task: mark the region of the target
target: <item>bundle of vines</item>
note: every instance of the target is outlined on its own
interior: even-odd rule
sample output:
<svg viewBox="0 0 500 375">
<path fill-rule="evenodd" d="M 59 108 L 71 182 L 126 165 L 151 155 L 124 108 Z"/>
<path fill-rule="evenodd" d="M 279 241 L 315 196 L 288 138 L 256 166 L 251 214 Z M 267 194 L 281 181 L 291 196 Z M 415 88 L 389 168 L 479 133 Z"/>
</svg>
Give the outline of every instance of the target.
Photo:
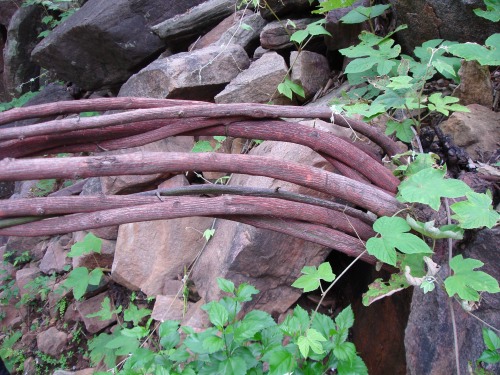
<svg viewBox="0 0 500 375">
<path fill-rule="evenodd" d="M 377 216 L 393 215 L 403 208 L 394 196 L 399 182 L 377 157 L 359 142 L 336 136 L 329 132 L 284 120 L 288 118 L 322 119 L 350 129 L 379 146 L 389 157 L 400 152 L 398 145 L 383 133 L 365 123 L 332 113 L 328 107 L 301 107 L 254 104 L 216 104 L 191 101 L 136 98 L 103 98 L 38 105 L 13 109 L 0 114 L 0 181 L 15 181 L 49 179 L 66 179 L 79 180 L 91 177 L 167 173 L 175 174 L 193 171 L 234 173 L 269 177 L 303 186 L 331 196 L 331 200 L 291 192 L 281 189 L 263 189 L 217 184 L 194 184 L 180 188 L 159 189 L 124 195 L 78 196 L 84 180 L 44 197 L 0 200 L 0 236 L 29 236 L 52 235 L 127 223 L 194 216 L 222 218 L 284 233 L 323 245 L 352 256 L 362 254 L 366 240 L 374 235 L 372 224 Z M 155 152 L 133 152 L 116 155 L 105 152 L 140 146 L 170 137 L 185 136 L 221 136 L 289 142 L 310 147 L 331 163 L 336 173 L 306 165 L 246 154 Z M 12 126 L 12 122 L 35 118 L 55 118 L 59 119 L 22 126 Z M 96 111 L 105 113 L 95 117 L 81 117 L 73 114 Z M 374 263 L 376 259 L 364 253 L 364 261 Z M 50 157 L 61 153 L 70 153 L 69 158 Z"/>
</svg>

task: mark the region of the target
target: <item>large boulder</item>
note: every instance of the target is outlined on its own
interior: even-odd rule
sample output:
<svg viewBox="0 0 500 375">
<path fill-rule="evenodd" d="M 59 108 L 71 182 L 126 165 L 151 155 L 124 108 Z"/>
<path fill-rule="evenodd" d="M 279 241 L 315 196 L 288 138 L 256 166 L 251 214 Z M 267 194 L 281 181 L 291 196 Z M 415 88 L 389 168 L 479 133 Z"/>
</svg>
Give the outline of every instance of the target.
<svg viewBox="0 0 500 375">
<path fill-rule="evenodd" d="M 31 5 L 33 6 L 21 7 L 15 12 L 10 21 L 7 33 L 7 38 L 4 50 L 3 58 L 4 62 L 3 75 L 3 82 L 5 94 L 11 99 L 29 91 L 35 91 L 39 89 L 37 76 L 38 77 L 40 70 L 39 66 L 31 61 L 31 53 L 38 41 L 38 35 L 43 30 L 41 21 L 44 14 L 44 8 L 39 5 Z"/>
<path fill-rule="evenodd" d="M 150 27 L 163 20 L 184 12 L 191 7 L 203 2 L 203 0 L 114 0 L 89 0 L 84 6 L 64 22 L 58 26 L 43 40 L 38 44 L 32 54 L 33 59 L 41 65 L 54 70 L 60 78 L 73 82 L 88 90 L 116 86 L 124 82 L 140 67 L 144 66 L 166 48 L 166 43 L 150 31 Z"/>
<path fill-rule="evenodd" d="M 8 27 L 11 18 L 21 5 L 23 2 L 23 0 L 0 0 L 0 25 L 6 28 Z"/>
<path fill-rule="evenodd" d="M 446 1 L 440 0 L 391 0 L 393 12 L 396 14 L 397 24 L 408 24 L 408 29 L 398 32 L 397 39 L 407 53 L 411 53 L 415 47 L 420 45 L 424 42 L 433 39 L 443 39 L 453 41 L 483 43 L 487 37 L 498 31 L 498 24 L 476 16 L 473 10 L 477 8 L 485 9 L 483 0 L 450 0 Z"/>
<path fill-rule="evenodd" d="M 237 284 L 244 282 L 250 283 L 263 292 L 255 296 L 252 302 L 245 305 L 245 310 L 248 311 L 253 308 L 261 309 L 277 315 L 285 312 L 301 295 L 301 291 L 290 286 L 300 275 L 300 271 L 304 266 L 319 265 L 329 253 L 329 248 L 276 232 L 226 220 L 218 220 L 215 227 L 215 233 L 193 269 L 192 278 L 201 297 L 210 302 L 221 297 L 221 293 L 217 286 L 216 278 L 221 277 L 231 280 Z M 266 141 L 250 152 L 251 154 L 301 163 L 315 167 L 329 169 L 328 163 L 320 156 L 305 146 L 278 142 Z M 266 177 L 241 175 L 233 175 L 230 185 L 276 189 L 280 188 L 284 190 L 304 194 L 318 195 L 318 193 L 303 187 Z"/>
<path fill-rule="evenodd" d="M 420 288 L 415 288 L 409 319 L 405 334 L 405 340 L 407 368 L 407 375 L 448 374 L 456 373 L 452 324 L 447 294 L 440 287 L 431 293 L 424 294 Z M 481 330 L 483 326 L 479 320 L 466 313 L 457 301 L 452 299 L 451 303 L 455 311 L 455 316 L 460 362 L 460 373 L 464 374 L 469 373 L 467 369 L 468 362 L 474 363 L 485 349 Z M 500 228 L 481 230 L 470 243 L 462 245 L 464 258 L 477 258 L 485 264 L 480 270 L 489 274 L 496 279 L 500 279 L 500 269 L 498 265 L 498 244 L 500 240 Z M 473 314 L 494 327 L 498 327 L 500 323 L 500 294 L 483 293 L 479 307 Z M 500 364 L 486 368 L 491 373 L 500 373 Z M 445 277 L 449 271 L 444 264 L 438 275 Z"/>
<path fill-rule="evenodd" d="M 118 96 L 129 96 L 163 98 L 176 98 L 213 101 L 214 96 L 221 91 L 228 82 L 249 66 L 250 62 L 245 50 L 240 45 L 230 45 L 223 49 L 216 46 L 208 47 L 198 50 L 176 54 L 166 58 L 161 58 L 155 61 L 130 78 L 121 88 Z"/>
</svg>

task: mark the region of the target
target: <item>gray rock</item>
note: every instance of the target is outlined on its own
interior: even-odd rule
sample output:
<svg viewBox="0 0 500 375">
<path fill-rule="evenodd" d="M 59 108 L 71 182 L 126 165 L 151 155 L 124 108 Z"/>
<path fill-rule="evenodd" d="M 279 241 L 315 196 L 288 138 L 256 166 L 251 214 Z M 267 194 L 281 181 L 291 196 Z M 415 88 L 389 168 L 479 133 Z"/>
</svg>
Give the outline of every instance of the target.
<svg viewBox="0 0 500 375">
<path fill-rule="evenodd" d="M 37 45 L 32 54 L 33 59 L 42 66 L 51 68 L 63 79 L 74 82 L 84 89 L 91 90 L 116 86 L 128 79 L 133 72 L 161 53 L 166 47 L 165 42 L 150 31 L 150 26 L 184 12 L 192 6 L 199 4 L 204 0 L 151 0 L 147 1 L 137 0 L 89 0 L 75 13 L 64 22 L 56 27 L 48 36 Z"/>
<path fill-rule="evenodd" d="M 266 103 L 271 102 L 275 104 L 291 104 L 288 99 L 277 92 L 277 87 L 282 81 L 287 74 L 288 69 L 283 58 L 275 52 L 270 52 L 265 54 L 259 59 L 253 62 L 248 69 L 241 73 L 227 85 L 225 89 L 215 97 L 216 103 Z"/>
<path fill-rule="evenodd" d="M 409 319 L 405 334 L 405 340 L 407 368 L 407 374 L 416 375 L 439 374 L 456 374 L 452 326 L 447 295 L 440 287 L 433 292 L 424 295 L 421 289 L 416 288 L 414 292 Z M 481 330 L 483 326 L 479 321 L 466 313 L 457 302 L 453 300 L 457 328 L 460 365 L 460 372 L 464 374 L 468 373 L 467 366 L 468 361 L 473 363 L 477 360 L 485 348 Z M 498 244 L 500 240 L 500 227 L 490 229 L 481 230 L 471 242 L 465 245 L 462 254 L 464 258 L 475 258 L 483 262 L 484 266 L 479 269 L 500 280 L 500 270 L 498 266 Z M 479 308 L 473 314 L 495 327 L 500 326 L 500 294 L 483 293 Z M 486 369 L 492 373 L 500 373 L 500 363 Z M 445 264 L 440 271 L 441 277 L 447 275 L 448 270 Z"/>
<path fill-rule="evenodd" d="M 87 315 L 98 312 L 102 309 L 101 305 L 104 299 L 109 296 L 107 292 L 105 292 L 95 296 L 91 298 L 80 302 L 76 302 L 76 309 L 79 313 L 88 332 L 92 334 L 97 333 L 117 321 L 116 315 L 113 315 L 111 319 L 106 320 L 102 320 L 98 317 L 94 317 L 90 318 Z M 114 304 L 112 300 L 110 300 L 111 308 L 113 310 L 115 309 Z"/>
<path fill-rule="evenodd" d="M 4 50 L 4 59 L 3 80 L 5 92 L 11 99 L 29 91 L 37 91 L 39 87 L 37 76 L 38 77 L 40 70 L 38 65 L 31 61 L 30 55 L 38 42 L 38 34 L 43 30 L 41 20 L 44 14 L 44 8 L 39 5 L 31 5 L 33 6 L 20 7 L 12 17 L 7 33 L 7 38 Z"/>
<path fill-rule="evenodd" d="M 184 313 L 184 302 L 179 298 L 175 296 L 169 296 L 157 295 L 155 303 L 151 316 L 155 320 L 162 322 L 168 320 L 182 320 Z"/>
<path fill-rule="evenodd" d="M 38 334 L 37 337 L 37 345 L 38 349 L 43 353 L 47 354 L 54 357 L 58 357 L 63 351 L 68 341 L 68 335 L 64 332 L 58 330 L 54 327 L 52 327 L 47 330 Z"/>
<path fill-rule="evenodd" d="M 21 5 L 23 2 L 23 0 L 0 0 L 0 25 L 2 25 L 6 28 L 7 28 L 12 17 L 17 10 Z"/>
<path fill-rule="evenodd" d="M 273 50 L 278 50 L 288 48 L 293 46 L 293 44 L 290 40 L 290 34 L 293 34 L 295 31 L 305 29 L 308 24 L 318 20 L 318 18 L 308 18 L 304 19 L 293 19 L 294 27 L 291 23 L 284 20 L 282 22 L 276 21 L 268 23 L 263 29 L 260 35 L 260 43 L 263 48 Z M 283 25 L 283 23 L 286 23 L 286 31 Z"/>
<path fill-rule="evenodd" d="M 252 14 L 244 16 L 241 20 L 224 32 L 214 44 L 223 47 L 225 47 L 230 44 L 236 44 L 241 46 L 248 52 L 250 51 L 250 47 L 258 40 L 261 32 L 267 23 L 258 13 L 252 13 Z"/>
<path fill-rule="evenodd" d="M 213 219 L 207 218 L 190 217 L 170 220 L 161 220 L 146 222 L 126 224 L 120 226 L 117 242 L 116 250 L 111 273 L 113 280 L 132 290 L 141 290 L 148 295 L 155 295 L 163 293 L 166 282 L 184 274 L 184 267 L 189 266 L 205 243 L 202 233 L 209 228 Z M 183 182 L 179 181 L 177 186 L 183 186 Z"/>
<path fill-rule="evenodd" d="M 41 261 L 39 266 L 41 271 L 46 274 L 57 273 L 63 272 L 65 266 L 71 263 L 67 255 L 68 251 L 69 253 L 69 248 L 68 244 L 70 240 L 70 235 L 64 235 L 66 236 L 52 238 L 49 242 L 44 256 Z"/>
<path fill-rule="evenodd" d="M 462 60 L 460 69 L 458 73 L 460 78 L 460 83 L 454 92 L 453 95 L 459 98 L 462 105 L 477 104 L 490 108 L 493 104 L 493 91 L 489 68 L 488 66 L 481 66 L 478 62 Z"/>
<path fill-rule="evenodd" d="M 244 309 L 248 311 L 253 308 L 262 309 L 271 313 L 283 313 L 300 297 L 301 291 L 290 286 L 298 277 L 303 266 L 319 265 L 326 257 L 330 249 L 279 233 L 225 220 L 218 220 L 215 227 L 215 234 L 210 241 L 193 269 L 192 278 L 201 297 L 208 302 L 220 298 L 222 294 L 217 286 L 216 277 L 228 278 L 237 284 L 245 282 L 253 285 L 262 292 L 255 296 L 253 301 L 245 305 Z M 288 160 L 331 170 L 326 161 L 308 147 L 292 144 L 266 141 L 250 152 L 250 154 Z M 302 187 L 265 177 L 233 175 L 231 185 L 266 188 L 280 188 L 302 194 L 318 194 Z"/>
<path fill-rule="evenodd" d="M 176 37 L 182 37 L 195 35 L 199 33 L 199 30 L 215 24 L 235 11 L 238 0 L 208 0 L 188 10 L 189 11 L 179 15 L 165 19 L 163 22 L 152 27 L 153 31 L 162 38 L 175 40 Z"/>
<path fill-rule="evenodd" d="M 392 8 L 397 20 L 397 25 L 408 24 L 408 29 L 398 32 L 396 37 L 406 53 L 412 53 L 415 47 L 420 45 L 424 42 L 433 39 L 441 39 L 453 41 L 483 43 L 486 38 L 498 31 L 498 24 L 475 15 L 472 9 L 479 8 L 484 9 L 484 0 L 457 0 L 453 1 L 431 0 L 391 0 Z"/>
<path fill-rule="evenodd" d="M 304 89 L 305 95 L 305 100 L 309 99 L 328 82 L 330 71 L 327 58 L 326 57 L 317 53 L 308 51 L 303 51 L 300 53 L 293 51 L 290 56 L 291 72 L 291 78 L 293 82 L 299 84 Z"/>
<path fill-rule="evenodd" d="M 176 98 L 212 101 L 214 96 L 223 89 L 223 87 L 241 72 L 249 66 L 249 59 L 243 48 L 237 45 L 231 45 L 222 49 L 216 46 L 208 47 L 190 52 L 180 53 L 164 59 L 157 60 L 130 78 L 121 88 L 118 96 L 135 96 L 159 98 Z"/>
<path fill-rule="evenodd" d="M 37 277 L 41 275 L 40 269 L 37 267 L 30 268 L 24 268 L 16 272 L 16 284 L 18 288 L 21 297 L 26 294 L 31 292 L 25 288 L 28 283 L 32 281 Z"/>
</svg>

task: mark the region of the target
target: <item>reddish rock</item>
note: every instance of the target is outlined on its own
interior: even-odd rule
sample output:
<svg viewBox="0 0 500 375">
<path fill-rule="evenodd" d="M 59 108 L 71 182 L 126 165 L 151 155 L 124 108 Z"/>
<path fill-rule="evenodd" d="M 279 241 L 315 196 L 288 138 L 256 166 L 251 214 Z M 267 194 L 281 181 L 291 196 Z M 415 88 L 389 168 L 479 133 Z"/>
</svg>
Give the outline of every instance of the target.
<svg viewBox="0 0 500 375">
<path fill-rule="evenodd" d="M 42 332 L 37 335 L 37 345 L 38 349 L 43 353 L 47 354 L 54 357 L 59 357 L 63 351 L 68 341 L 68 335 L 64 332 L 58 330 L 54 327 L 50 327 L 47 331 Z"/>
<path fill-rule="evenodd" d="M 181 320 L 184 315 L 184 302 L 179 297 L 173 296 L 169 296 L 157 295 L 155 303 L 151 316 L 155 320 L 162 322 L 168 320 Z"/>
<path fill-rule="evenodd" d="M 76 309 L 78 310 L 88 332 L 92 334 L 97 333 L 112 324 L 117 321 L 115 314 L 111 319 L 106 320 L 102 320 L 98 317 L 94 317 L 90 318 L 87 315 L 95 313 L 101 310 L 102 308 L 101 304 L 107 296 L 109 299 L 109 294 L 105 292 L 97 295 L 89 299 L 80 302 L 76 302 Z M 115 308 L 112 300 L 110 298 L 111 309 L 114 310 Z"/>
</svg>

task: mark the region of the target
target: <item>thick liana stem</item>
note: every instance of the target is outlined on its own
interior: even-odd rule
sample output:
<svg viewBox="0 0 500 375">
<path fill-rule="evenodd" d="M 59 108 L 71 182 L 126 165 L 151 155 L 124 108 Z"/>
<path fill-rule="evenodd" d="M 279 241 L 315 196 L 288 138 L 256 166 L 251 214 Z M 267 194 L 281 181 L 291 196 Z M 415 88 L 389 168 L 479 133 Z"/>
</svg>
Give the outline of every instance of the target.
<svg viewBox="0 0 500 375">
<path fill-rule="evenodd" d="M 194 171 L 204 171 L 238 173 L 252 175 L 259 175 L 279 179 L 317 190 L 347 201 L 381 216 L 390 216 L 402 209 L 403 205 L 396 200 L 392 195 L 372 186 L 318 168 L 257 156 L 210 153 L 202 153 L 198 154 L 188 153 L 139 152 L 130 154 L 101 156 L 20 160 L 10 159 L 4 159 L 0 161 L 0 180 L 11 181 L 52 178 L 63 178 L 76 179 L 88 177 L 127 175 L 144 175 L 156 173 Z"/>
</svg>

